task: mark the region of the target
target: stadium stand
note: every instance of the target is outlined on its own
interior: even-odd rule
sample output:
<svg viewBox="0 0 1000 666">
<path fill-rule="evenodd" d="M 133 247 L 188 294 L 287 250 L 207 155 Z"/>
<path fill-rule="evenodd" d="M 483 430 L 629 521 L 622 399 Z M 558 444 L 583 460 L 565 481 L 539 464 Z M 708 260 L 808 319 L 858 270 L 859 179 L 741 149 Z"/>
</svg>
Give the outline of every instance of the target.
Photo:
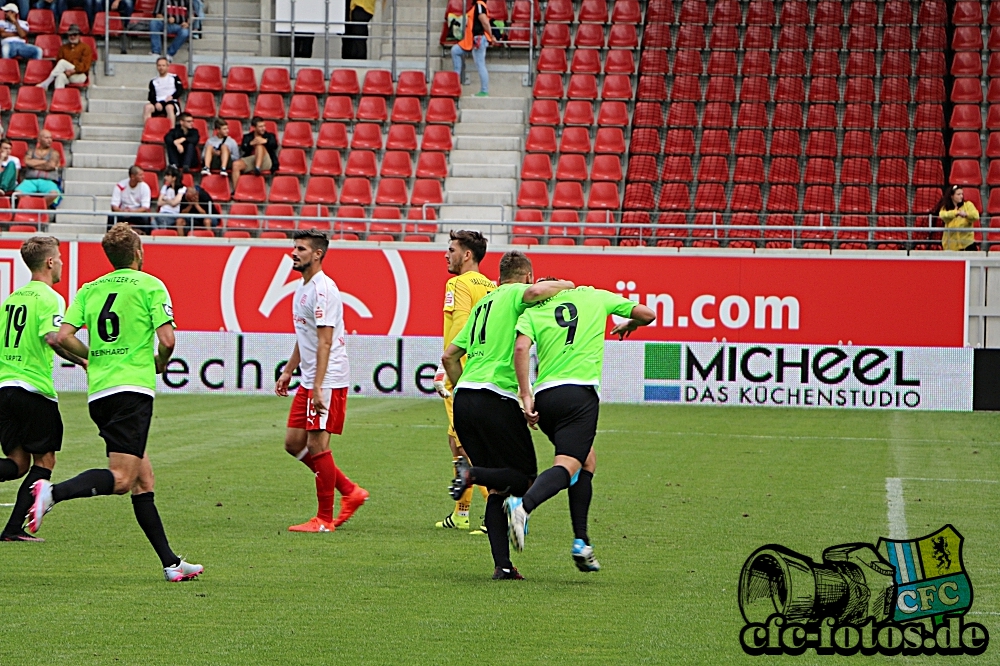
<svg viewBox="0 0 1000 666">
<path fill-rule="evenodd" d="M 965 185 L 967 197 L 980 204 L 982 183 L 1000 186 L 1000 136 L 981 145 L 982 112 L 987 111 L 986 130 L 1000 130 L 1000 52 L 1000 3 L 985 16 L 978 2 L 957 2 L 950 17 L 945 2 L 851 2 L 652 0 L 647 2 L 587 0 L 578 5 L 549 0 L 539 22 L 540 43 L 517 206 L 517 219 L 538 223 L 512 231 L 519 241 L 564 239 L 564 229 L 551 224 L 557 214 L 590 215 L 607 209 L 617 233 L 604 238 L 625 245 L 882 249 L 937 249 L 926 234 L 911 231 L 869 232 L 865 227 L 891 227 L 913 215 L 929 214 L 946 180 Z M 603 139 L 628 150 L 600 150 Z M 762 223 L 777 229 L 734 231 Z M 988 200 L 1000 213 L 1000 190 Z"/>
</svg>

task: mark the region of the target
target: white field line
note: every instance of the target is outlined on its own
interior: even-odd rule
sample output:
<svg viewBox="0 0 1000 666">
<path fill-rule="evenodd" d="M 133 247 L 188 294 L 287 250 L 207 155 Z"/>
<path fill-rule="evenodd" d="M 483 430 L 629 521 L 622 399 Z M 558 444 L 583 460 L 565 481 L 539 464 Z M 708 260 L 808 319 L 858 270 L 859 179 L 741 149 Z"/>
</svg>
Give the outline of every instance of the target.
<svg viewBox="0 0 1000 666">
<path fill-rule="evenodd" d="M 0 503 L 0 507 L 13 507 L 14 505 L 14 503 Z"/>
<path fill-rule="evenodd" d="M 649 431 L 643 431 L 627 429 L 599 429 L 597 433 L 613 433 L 659 435 L 690 437 L 719 437 L 745 439 L 780 440 L 807 440 L 874 442 L 882 442 L 895 441 L 895 437 L 855 437 L 811 435 L 769 435 L 730 433 L 693 432 Z M 970 442 L 966 440 L 906 438 L 906 443 L 913 442 L 943 444 L 966 444 L 978 446 L 1000 446 L 1000 442 Z"/>
<path fill-rule="evenodd" d="M 889 539 L 898 540 L 906 540 L 907 528 L 905 514 L 902 479 L 897 477 L 888 477 L 885 482 L 888 511 Z"/>
<path fill-rule="evenodd" d="M 909 481 L 936 482 L 974 483 L 1000 484 L 1000 481 L 996 480 L 974 479 L 961 479 L 939 478 L 909 477 L 902 477 L 902 480 Z"/>
<path fill-rule="evenodd" d="M 971 615 L 990 616 L 1000 616 L 1000 612 L 992 611 L 969 611 L 965 614 Z"/>
</svg>

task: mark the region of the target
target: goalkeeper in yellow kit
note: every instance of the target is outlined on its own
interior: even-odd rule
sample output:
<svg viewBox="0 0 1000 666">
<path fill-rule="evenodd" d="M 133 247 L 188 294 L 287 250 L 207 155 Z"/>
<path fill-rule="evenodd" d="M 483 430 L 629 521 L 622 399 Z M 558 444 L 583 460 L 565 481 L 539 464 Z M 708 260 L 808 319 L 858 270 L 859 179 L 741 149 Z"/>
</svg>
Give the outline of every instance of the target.
<svg viewBox="0 0 1000 666">
<path fill-rule="evenodd" d="M 486 253 L 487 241 L 479 231 L 460 230 L 450 232 L 450 241 L 446 256 L 449 273 L 455 276 L 448 280 L 445 293 L 443 338 L 445 350 L 465 324 L 471 311 L 479 300 L 496 288 L 496 284 L 479 272 L 479 265 Z M 452 387 L 445 374 L 443 367 L 439 366 L 434 379 L 434 387 L 444 400 L 449 423 L 448 436 L 453 462 L 460 456 L 468 457 L 462 448 L 454 429 Z M 470 530 L 469 514 L 473 492 L 471 486 L 456 503 L 453 512 L 435 524 L 437 528 Z M 488 496 L 486 489 L 479 487 L 485 500 Z M 472 533 L 484 533 L 484 528 L 479 528 Z"/>
</svg>

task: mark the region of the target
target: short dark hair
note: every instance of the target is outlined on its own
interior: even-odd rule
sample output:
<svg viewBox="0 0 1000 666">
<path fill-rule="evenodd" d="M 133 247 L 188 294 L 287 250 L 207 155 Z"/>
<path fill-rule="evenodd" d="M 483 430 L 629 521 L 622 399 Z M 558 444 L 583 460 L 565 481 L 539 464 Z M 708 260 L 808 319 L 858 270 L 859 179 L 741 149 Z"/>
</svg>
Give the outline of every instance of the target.
<svg viewBox="0 0 1000 666">
<path fill-rule="evenodd" d="M 178 121 L 182 120 L 186 118 L 193 119 L 193 115 L 187 112 L 181 112 L 177 117 Z"/>
<path fill-rule="evenodd" d="M 521 251 L 513 250 L 505 253 L 502 257 L 499 263 L 500 282 L 503 283 L 510 281 L 518 277 L 530 274 L 532 270 L 532 265 L 530 259 Z"/>
<path fill-rule="evenodd" d="M 109 261 L 116 270 L 129 267 L 135 259 L 135 253 L 141 246 L 141 239 L 128 223 L 117 223 L 109 229 L 102 239 L 102 247 Z"/>
<path fill-rule="evenodd" d="M 218 130 L 228 126 L 227 122 L 221 118 L 215 118 L 213 125 L 214 130 Z"/>
<path fill-rule="evenodd" d="M 165 57 L 163 56 L 161 56 L 157 58 L 156 63 L 157 63 L 162 60 L 165 61 L 167 61 L 169 65 L 169 60 Z"/>
<path fill-rule="evenodd" d="M 5 144 L 12 147 L 12 141 L 5 137 L 2 139 L 0 139 L 0 145 L 4 145 Z"/>
<path fill-rule="evenodd" d="M 253 129 L 258 124 L 262 122 L 263 122 L 263 118 L 262 118 L 258 116 L 253 116 L 250 122 L 250 125 Z"/>
<path fill-rule="evenodd" d="M 470 230 L 452 230 L 450 233 L 450 240 L 458 242 L 462 248 L 472 252 L 474 259 L 478 264 L 485 256 L 487 249 L 487 241 L 483 234 L 478 231 Z"/>
<path fill-rule="evenodd" d="M 307 240 L 314 250 L 319 249 L 323 251 L 322 259 L 325 255 L 328 249 L 329 243 L 329 239 L 326 233 L 318 229 L 312 228 L 307 229 L 298 229 L 293 232 L 293 240 Z"/>
<path fill-rule="evenodd" d="M 180 171 L 177 167 L 173 166 L 168 166 L 164 173 L 164 179 L 168 176 L 173 176 L 174 178 L 175 188 L 178 188 L 181 184 L 182 179 L 182 175 Z"/>
<path fill-rule="evenodd" d="M 34 236 L 23 242 L 20 252 L 22 258 L 29 269 L 33 272 L 42 268 L 46 259 L 55 254 L 59 247 L 59 240 L 53 236 Z"/>
<path fill-rule="evenodd" d="M 143 172 L 142 167 L 138 165 L 134 165 L 129 168 L 128 173 L 130 177 L 138 174 Z"/>
</svg>

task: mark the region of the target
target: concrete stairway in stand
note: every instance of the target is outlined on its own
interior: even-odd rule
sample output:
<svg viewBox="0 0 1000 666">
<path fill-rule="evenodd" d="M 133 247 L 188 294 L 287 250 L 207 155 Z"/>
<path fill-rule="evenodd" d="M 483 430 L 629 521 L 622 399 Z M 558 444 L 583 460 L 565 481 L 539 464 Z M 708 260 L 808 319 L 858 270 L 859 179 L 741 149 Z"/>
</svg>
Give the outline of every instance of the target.
<svg viewBox="0 0 1000 666">
<path fill-rule="evenodd" d="M 444 233 L 451 229 L 473 227 L 490 234 L 492 242 L 506 242 L 506 231 L 501 227 L 489 225 L 489 221 L 511 220 L 516 201 L 517 183 L 523 145 L 526 99 L 522 97 L 485 97 L 463 96 L 460 102 L 461 109 L 459 122 L 455 126 L 455 146 L 450 155 L 451 169 L 445 185 L 446 206 L 441 209 L 441 229 Z M 459 220 L 481 220 L 482 224 L 448 224 Z"/>
</svg>

